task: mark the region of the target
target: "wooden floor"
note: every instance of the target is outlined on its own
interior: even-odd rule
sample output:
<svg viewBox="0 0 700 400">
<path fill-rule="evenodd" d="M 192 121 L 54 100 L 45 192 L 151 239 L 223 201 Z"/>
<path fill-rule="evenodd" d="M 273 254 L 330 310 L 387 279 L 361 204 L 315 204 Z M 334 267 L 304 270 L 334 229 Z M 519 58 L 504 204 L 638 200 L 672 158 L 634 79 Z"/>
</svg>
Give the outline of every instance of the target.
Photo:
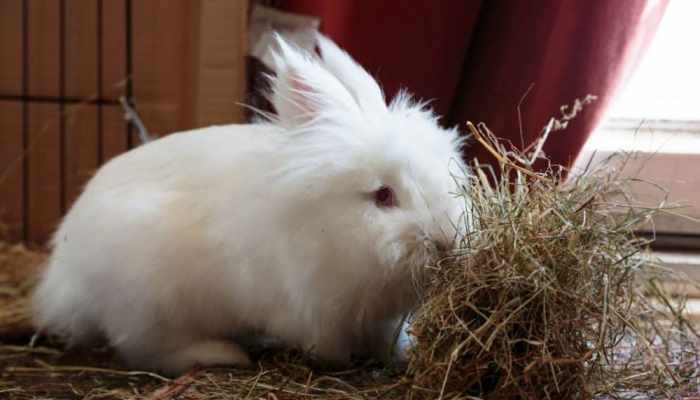
<svg viewBox="0 0 700 400">
<path fill-rule="evenodd" d="M 665 266 L 680 274 L 679 282 L 668 283 L 667 287 L 674 292 L 680 293 L 688 297 L 686 308 L 691 318 L 700 324 L 700 254 L 692 253 L 656 252 L 652 255 L 659 258 Z"/>
</svg>

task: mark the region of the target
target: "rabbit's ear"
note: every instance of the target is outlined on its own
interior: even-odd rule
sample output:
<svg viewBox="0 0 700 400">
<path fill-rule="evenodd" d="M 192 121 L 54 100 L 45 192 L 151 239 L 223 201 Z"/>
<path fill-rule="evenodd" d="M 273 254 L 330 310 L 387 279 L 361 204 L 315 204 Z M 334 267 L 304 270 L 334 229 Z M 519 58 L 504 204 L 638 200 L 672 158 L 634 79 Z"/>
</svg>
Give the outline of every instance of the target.
<svg viewBox="0 0 700 400">
<path fill-rule="evenodd" d="M 325 36 L 319 33 L 317 36 L 317 42 L 324 66 L 342 83 L 353 96 L 363 111 L 382 111 L 387 109 L 386 102 L 383 93 L 375 79 L 346 52 L 339 48 L 335 43 Z"/>
<path fill-rule="evenodd" d="M 273 54 L 276 76 L 271 78 L 272 88 L 270 99 L 277 112 L 279 123 L 288 128 L 294 128 L 305 124 L 317 118 L 325 113 L 341 112 L 346 113 L 360 113 L 357 103 L 346 87 L 327 70 L 311 55 L 288 44 L 280 35 L 276 35 L 276 42 L 278 50 Z"/>
</svg>

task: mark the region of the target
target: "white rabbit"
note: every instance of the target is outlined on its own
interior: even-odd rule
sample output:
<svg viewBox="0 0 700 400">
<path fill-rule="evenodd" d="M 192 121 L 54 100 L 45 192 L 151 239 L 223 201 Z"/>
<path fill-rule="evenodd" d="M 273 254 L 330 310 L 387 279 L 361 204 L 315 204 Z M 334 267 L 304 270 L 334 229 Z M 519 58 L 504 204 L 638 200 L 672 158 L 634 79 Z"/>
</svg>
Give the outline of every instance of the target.
<svg viewBox="0 0 700 400">
<path fill-rule="evenodd" d="M 344 52 L 324 36 L 317 38 L 321 57 L 297 50 L 279 38 L 270 98 L 279 116 L 257 124 L 218 126 L 170 135 L 143 145 L 111 160 L 95 174 L 52 238 L 53 252 L 34 298 L 36 326 L 42 332 L 63 336 L 71 345 L 104 335 L 130 366 L 178 374 L 195 365 L 249 365 L 249 356 L 234 338 L 252 331 L 279 339 L 284 345 L 304 348 L 325 361 L 347 362 L 351 354 L 381 355 L 390 344 L 396 321 L 416 304 L 416 295 L 412 280 L 438 248 L 451 245 L 465 207 L 453 194 L 457 183 L 450 173 L 451 165 L 463 168 L 460 156 L 461 141 L 456 131 L 439 128 L 433 114 L 401 93 L 388 107 L 376 82 Z"/>
</svg>

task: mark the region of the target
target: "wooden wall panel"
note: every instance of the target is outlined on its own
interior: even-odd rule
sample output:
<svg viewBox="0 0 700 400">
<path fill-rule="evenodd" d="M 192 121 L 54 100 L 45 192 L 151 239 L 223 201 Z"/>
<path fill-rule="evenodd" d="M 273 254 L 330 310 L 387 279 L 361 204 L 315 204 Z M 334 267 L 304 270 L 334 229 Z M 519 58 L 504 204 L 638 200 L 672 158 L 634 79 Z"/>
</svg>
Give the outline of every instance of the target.
<svg viewBox="0 0 700 400">
<path fill-rule="evenodd" d="M 98 94 L 98 66 L 97 43 L 98 39 L 97 30 L 98 23 L 97 12 L 98 0 L 66 0 L 65 5 L 65 80 L 65 95 L 69 97 L 84 99 L 96 98 Z"/>
<path fill-rule="evenodd" d="M 65 93 L 68 97 L 88 101 L 97 100 L 102 93 L 99 87 L 100 68 L 98 41 L 102 39 L 98 27 L 101 17 L 100 0 L 65 0 L 65 25 Z M 101 139 L 98 123 L 98 105 L 77 103 L 65 108 L 63 159 L 63 175 L 62 204 L 65 212 L 81 192 L 86 181 L 98 166 L 100 155 L 100 144 Z"/>
<path fill-rule="evenodd" d="M 104 98 L 114 100 L 118 99 L 124 93 L 125 81 L 127 75 L 126 68 L 126 9 L 124 0 L 99 0 L 98 5 L 102 8 L 101 12 L 102 24 L 102 44 L 101 48 L 102 52 L 102 91 Z"/>
<path fill-rule="evenodd" d="M 20 95 L 22 88 L 22 75 L 21 71 L 22 65 L 22 0 L 2 0 L 0 3 L 0 16 L 2 16 L 0 23 L 0 60 L 2 60 L 2 67 L 0 67 L 0 95 Z"/>
<path fill-rule="evenodd" d="M 75 105 L 67 109 L 65 131 L 66 138 L 64 158 L 64 178 L 63 203 L 68 208 L 82 191 L 85 183 L 91 177 L 98 166 L 98 155 L 100 151 L 98 141 L 98 114 L 96 105 L 86 105 Z"/>
<path fill-rule="evenodd" d="M 22 106 L 20 102 L 10 101 L 0 101 L 0 221 L 8 227 L 10 238 L 16 240 L 23 238 L 23 163 L 22 156 L 23 152 L 22 129 Z"/>
<path fill-rule="evenodd" d="M 615 152 L 606 149 L 596 150 L 589 148 L 584 149 L 573 168 L 574 171 L 582 171 L 589 160 L 592 166 L 600 166 L 607 158 L 612 160 L 607 168 L 611 169 L 619 169 L 621 178 L 638 179 L 629 183 L 628 192 L 634 202 L 646 207 L 658 207 L 662 202 L 670 208 L 669 213 L 660 212 L 654 216 L 653 221 L 640 229 L 642 230 L 681 235 L 692 235 L 697 233 L 700 225 L 697 221 L 700 220 L 700 175 L 691 167 L 700 164 L 700 154 L 690 147 L 687 154 L 639 151 L 629 158 L 622 157 L 614 158 Z M 637 140 L 641 142 L 650 139 L 641 131 Z M 673 136 L 666 133 L 659 132 L 654 135 L 669 135 L 667 140 L 673 140 Z M 624 135 L 624 132 L 610 132 L 611 135 Z"/>
<path fill-rule="evenodd" d="M 127 129 L 123 111 L 120 106 L 109 106 L 103 108 L 103 138 L 104 138 L 102 150 L 103 158 L 103 163 L 127 150 Z"/>
<path fill-rule="evenodd" d="M 51 103 L 29 103 L 28 146 L 26 153 L 28 168 L 25 172 L 28 186 L 28 197 L 25 202 L 27 216 L 25 236 L 27 240 L 37 242 L 44 242 L 50 237 L 61 214 L 61 173 L 59 123 L 59 106 Z"/>
<path fill-rule="evenodd" d="M 236 102 L 243 100 L 245 88 L 244 62 L 248 0 L 0 0 L 0 154 L 0 206 L 2 222 L 12 224 L 14 237 L 42 243 L 49 238 L 60 218 L 79 194 L 85 182 L 99 165 L 132 147 L 140 145 L 134 129 L 129 129 L 117 100 L 130 91 L 136 109 L 150 132 L 158 136 L 206 125 L 243 121 L 243 116 Z"/>
<path fill-rule="evenodd" d="M 51 103 L 27 103 L 28 113 L 27 139 L 25 181 L 27 185 L 25 203 L 25 238 L 30 241 L 42 242 L 48 239 L 61 213 L 61 145 L 59 115 L 59 105 Z M 28 76 L 28 92 L 29 96 L 48 97 L 56 97 L 60 95 L 61 56 L 60 51 L 60 1 L 51 1 L 28 0 L 28 39 L 26 43 L 29 61 Z"/>
<path fill-rule="evenodd" d="M 59 86 L 60 68 L 60 60 L 59 1 L 28 0 L 28 31 L 29 81 L 28 94 L 34 96 L 58 96 L 60 92 Z"/>
</svg>

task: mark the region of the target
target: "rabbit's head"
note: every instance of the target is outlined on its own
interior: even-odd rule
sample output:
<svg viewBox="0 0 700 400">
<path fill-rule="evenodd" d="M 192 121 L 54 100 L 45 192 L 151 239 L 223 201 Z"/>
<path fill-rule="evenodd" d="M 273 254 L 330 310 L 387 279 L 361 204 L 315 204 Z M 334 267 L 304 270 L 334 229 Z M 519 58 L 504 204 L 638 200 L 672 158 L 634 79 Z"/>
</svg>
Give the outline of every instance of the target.
<svg viewBox="0 0 700 400">
<path fill-rule="evenodd" d="M 455 195 L 466 171 L 460 153 L 462 141 L 456 129 L 442 129 L 425 103 L 415 102 L 403 91 L 388 106 L 377 82 L 346 53 L 325 37 L 318 36 L 320 57 L 298 50 L 278 38 L 279 49 L 275 56 L 276 76 L 272 77 L 270 99 L 278 114 L 273 122 L 281 127 L 289 140 L 280 155 L 284 165 L 273 184 L 283 186 L 290 199 L 286 204 L 294 210 L 299 231 L 310 246 L 324 247 L 336 268 L 348 270 L 361 281 L 366 275 L 371 282 L 374 277 L 405 277 L 423 267 L 437 251 L 451 248 L 464 226 L 465 199 Z"/>
</svg>

